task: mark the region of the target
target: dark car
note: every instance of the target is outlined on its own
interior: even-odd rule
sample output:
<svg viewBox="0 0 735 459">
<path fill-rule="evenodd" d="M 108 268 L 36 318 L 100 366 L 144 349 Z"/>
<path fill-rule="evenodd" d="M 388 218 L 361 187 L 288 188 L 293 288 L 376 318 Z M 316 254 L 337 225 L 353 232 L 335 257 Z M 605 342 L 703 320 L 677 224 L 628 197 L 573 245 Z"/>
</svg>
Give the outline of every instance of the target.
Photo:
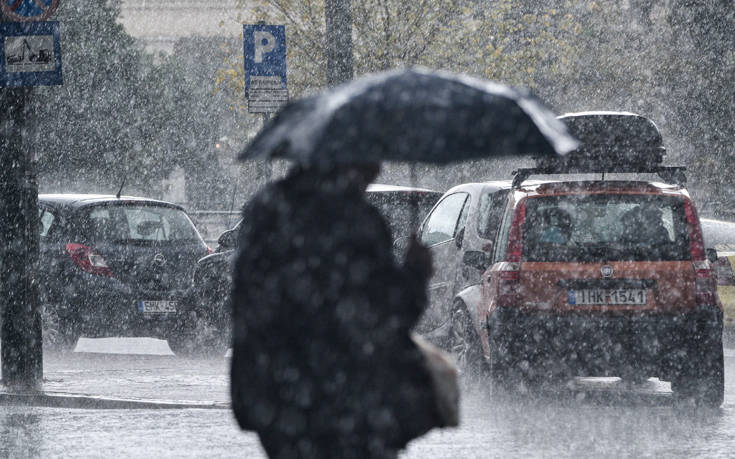
<svg viewBox="0 0 735 459">
<path fill-rule="evenodd" d="M 382 212 L 389 225 L 394 239 L 406 238 L 419 229 L 411 225 L 418 225 L 428 213 L 443 193 L 429 189 L 380 184 L 372 184 L 367 187 L 366 200 Z M 413 204 L 418 211 L 416 222 L 411 222 Z"/>
<path fill-rule="evenodd" d="M 218 244 L 214 252 L 198 260 L 191 278 L 191 283 L 180 312 L 182 327 L 179 334 L 172 340 L 168 341 L 174 353 L 185 355 L 195 354 L 202 355 L 221 355 L 230 344 L 230 323 L 229 296 L 232 282 L 231 268 L 237 248 L 239 228 L 242 222 L 240 221 L 232 228 L 222 233 L 218 239 Z"/>
<path fill-rule="evenodd" d="M 218 240 L 218 246 L 213 253 L 199 260 L 192 278 L 192 287 L 182 309 L 188 318 L 185 332 L 176 337 L 183 342 L 175 344 L 179 352 L 199 354 L 221 354 L 229 344 L 230 334 L 229 296 L 231 287 L 231 267 L 237 246 L 239 222 L 235 227 L 223 233 Z M 379 209 L 389 223 L 394 239 L 398 240 L 410 236 L 415 229 L 411 227 L 412 209 L 414 205 L 418 212 L 416 222 L 420 222 L 441 196 L 441 192 L 420 188 L 378 184 L 372 184 L 367 188 L 366 197 L 369 202 Z"/>
<path fill-rule="evenodd" d="M 180 302 L 188 286 L 197 260 L 211 252 L 183 208 L 177 205 L 152 199 L 101 195 L 43 194 L 39 196 L 40 242 L 39 282 L 47 334 L 52 342 L 63 347 L 73 346 L 79 336 L 148 336 L 172 340 L 178 331 Z"/>
</svg>

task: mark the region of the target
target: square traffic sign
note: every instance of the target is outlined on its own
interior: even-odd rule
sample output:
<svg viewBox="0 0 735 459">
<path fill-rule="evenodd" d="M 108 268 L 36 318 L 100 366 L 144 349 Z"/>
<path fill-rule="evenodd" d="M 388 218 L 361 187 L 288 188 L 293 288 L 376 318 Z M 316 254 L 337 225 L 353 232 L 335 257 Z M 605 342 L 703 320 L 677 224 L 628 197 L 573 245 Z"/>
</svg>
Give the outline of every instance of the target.
<svg viewBox="0 0 735 459">
<path fill-rule="evenodd" d="M 0 87 L 13 87 L 51 85 L 62 85 L 62 74 L 59 23 L 55 21 L 48 22 L 18 22 L 0 23 Z"/>
<path fill-rule="evenodd" d="M 248 110 L 252 113 L 264 113 L 275 112 L 288 101 L 288 93 L 286 75 L 286 56 L 285 25 L 243 25 L 244 59 L 245 89 L 248 100 Z"/>
</svg>

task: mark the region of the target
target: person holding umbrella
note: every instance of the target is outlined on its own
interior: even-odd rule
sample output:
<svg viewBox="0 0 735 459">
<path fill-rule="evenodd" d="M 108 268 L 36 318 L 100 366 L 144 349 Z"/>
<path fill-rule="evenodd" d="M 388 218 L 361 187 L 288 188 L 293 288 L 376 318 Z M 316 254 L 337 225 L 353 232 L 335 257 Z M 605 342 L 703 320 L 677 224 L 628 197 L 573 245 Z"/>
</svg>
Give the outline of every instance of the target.
<svg viewBox="0 0 735 459">
<path fill-rule="evenodd" d="M 380 171 L 377 163 L 348 163 L 328 168 L 296 166 L 287 177 L 265 188 L 246 206 L 240 234 L 241 242 L 233 277 L 233 312 L 234 336 L 232 371 L 232 401 L 240 426 L 257 431 L 267 453 L 272 457 L 390 457 L 410 439 L 443 424 L 434 402 L 430 378 L 420 353 L 408 334 L 423 312 L 426 299 L 425 288 L 432 269 L 428 250 L 415 242 L 410 245 L 403 265 L 396 264 L 391 251 L 392 238 L 381 214 L 364 200 L 364 190 Z"/>
<path fill-rule="evenodd" d="M 240 158 L 287 157 L 296 163 L 287 177 L 264 188 L 244 209 L 239 250 L 233 273 L 233 354 L 231 372 L 231 391 L 234 414 L 242 428 L 256 431 L 270 457 L 394 457 L 407 442 L 435 427 L 456 423 L 446 397 L 436 396 L 428 356 L 409 335 L 426 305 L 426 284 L 432 272 L 430 252 L 414 240 L 410 241 L 405 260 L 400 266 L 393 257 L 390 232 L 378 211 L 367 204 L 362 193 L 378 173 L 383 160 L 444 163 L 468 158 L 563 153 L 577 146 L 557 117 L 527 93 L 496 84 L 459 75 L 411 68 L 367 76 L 325 92 L 288 104 L 254 139 Z"/>
</svg>

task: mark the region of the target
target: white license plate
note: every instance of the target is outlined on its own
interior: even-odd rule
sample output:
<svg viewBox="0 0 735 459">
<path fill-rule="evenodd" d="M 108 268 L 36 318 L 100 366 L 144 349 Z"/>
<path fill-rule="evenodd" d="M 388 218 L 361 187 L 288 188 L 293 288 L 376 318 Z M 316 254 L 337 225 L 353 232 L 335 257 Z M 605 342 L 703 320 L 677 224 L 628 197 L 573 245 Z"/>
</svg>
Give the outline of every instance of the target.
<svg viewBox="0 0 735 459">
<path fill-rule="evenodd" d="M 582 289 L 580 290 L 569 290 L 568 294 L 569 304 L 573 305 L 643 305 L 647 303 L 647 291 L 644 289 Z"/>
<path fill-rule="evenodd" d="M 177 309 L 177 301 L 173 300 L 139 300 L 138 303 L 138 308 L 140 312 L 145 313 L 163 314 L 168 313 L 175 313 Z"/>
</svg>

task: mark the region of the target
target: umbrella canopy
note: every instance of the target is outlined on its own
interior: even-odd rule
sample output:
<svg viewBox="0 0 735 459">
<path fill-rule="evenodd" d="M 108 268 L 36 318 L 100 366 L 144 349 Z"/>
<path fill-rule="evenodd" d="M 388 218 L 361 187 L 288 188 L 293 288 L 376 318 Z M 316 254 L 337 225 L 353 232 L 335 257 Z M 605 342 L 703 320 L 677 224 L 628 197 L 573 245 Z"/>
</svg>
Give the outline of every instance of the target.
<svg viewBox="0 0 735 459">
<path fill-rule="evenodd" d="M 441 164 L 471 159 L 508 157 L 526 155 L 540 157 L 565 153 L 577 147 L 577 141 L 568 134 L 565 124 L 528 91 L 468 76 L 419 68 L 413 68 L 368 75 L 315 95 L 289 103 L 267 124 L 240 155 L 239 159 L 253 159 L 266 157 L 285 158 L 307 165 L 329 165 L 341 163 L 393 161 L 424 162 Z"/>
</svg>

